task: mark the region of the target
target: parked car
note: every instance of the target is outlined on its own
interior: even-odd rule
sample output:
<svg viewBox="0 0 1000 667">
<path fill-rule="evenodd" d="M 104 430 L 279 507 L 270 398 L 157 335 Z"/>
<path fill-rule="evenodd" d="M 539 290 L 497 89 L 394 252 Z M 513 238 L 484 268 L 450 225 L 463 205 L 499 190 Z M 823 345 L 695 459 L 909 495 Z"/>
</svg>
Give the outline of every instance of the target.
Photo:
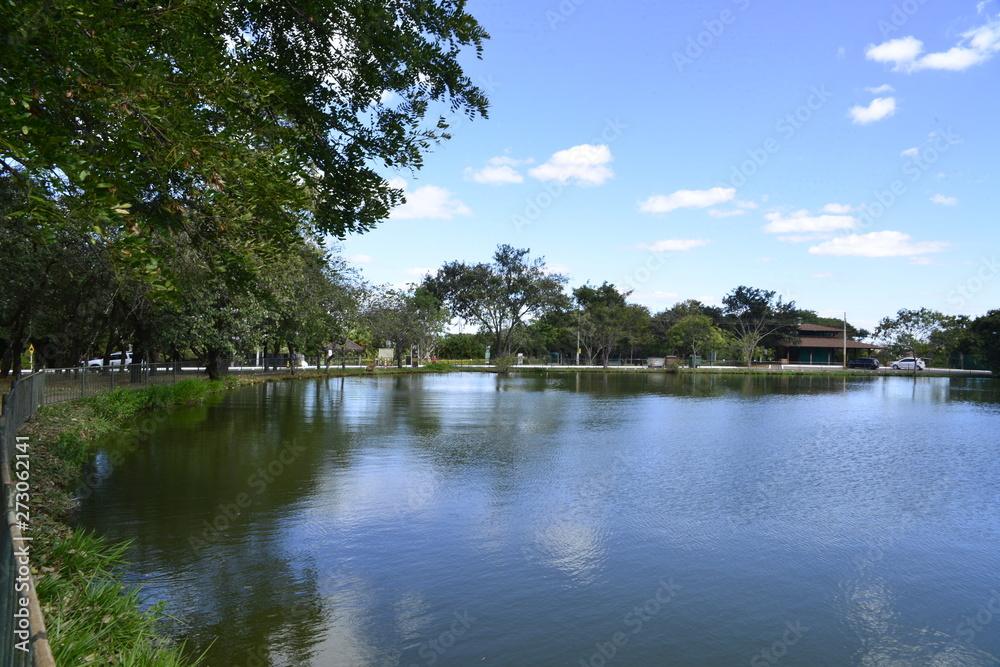
<svg viewBox="0 0 1000 667">
<path fill-rule="evenodd" d="M 846 365 L 848 369 L 857 369 L 876 370 L 881 366 L 876 358 L 856 358 L 858 359 L 849 360 Z"/>
<path fill-rule="evenodd" d="M 122 365 L 122 352 L 115 352 L 110 355 L 109 363 L 108 365 L 112 367 Z M 101 367 L 104 365 L 103 358 L 94 358 L 87 361 L 87 367 Z M 132 363 L 132 357 L 131 353 L 125 353 L 125 364 L 128 365 Z"/>
<path fill-rule="evenodd" d="M 914 370 L 914 366 L 918 370 L 924 370 L 926 367 L 925 361 L 921 358 L 904 358 L 891 363 L 891 368 L 894 370 Z"/>
</svg>

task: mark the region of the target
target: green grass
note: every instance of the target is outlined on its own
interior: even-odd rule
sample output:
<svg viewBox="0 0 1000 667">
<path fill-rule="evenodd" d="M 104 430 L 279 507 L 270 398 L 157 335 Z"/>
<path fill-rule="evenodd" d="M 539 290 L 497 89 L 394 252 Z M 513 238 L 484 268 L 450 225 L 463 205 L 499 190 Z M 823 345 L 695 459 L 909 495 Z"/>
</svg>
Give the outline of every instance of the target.
<svg viewBox="0 0 1000 667">
<path fill-rule="evenodd" d="M 92 456 L 94 443 L 103 436 L 130 431 L 142 417 L 152 411 L 200 401 L 235 384 L 191 379 L 172 385 L 117 390 L 43 408 L 22 430 L 32 445 L 33 499 L 32 525 L 35 536 L 33 562 L 37 590 L 46 618 L 47 634 L 59 667 L 79 665 L 175 666 L 200 664 L 200 659 L 184 658 L 183 647 L 170 640 L 165 631 L 163 609 L 155 606 L 143 612 L 139 589 L 123 585 L 120 573 L 128 543 L 116 543 L 70 527 L 74 502 L 72 494 L 83 466 Z"/>
<path fill-rule="evenodd" d="M 119 572 L 124 564 L 123 556 L 128 547 L 128 543 L 115 543 L 84 531 L 76 531 L 67 537 L 54 540 L 40 564 L 43 574 L 36 579 L 36 587 L 45 616 L 47 633 L 56 663 L 62 667 L 99 664 L 106 665 L 174 667 L 199 664 L 202 658 L 190 659 L 183 656 L 183 647 L 162 635 L 163 613 L 159 605 L 142 612 L 139 589 L 123 585 Z"/>
<path fill-rule="evenodd" d="M 432 362 L 430 363 L 424 364 L 421 368 L 428 371 L 445 371 L 456 370 L 456 365 L 442 362 Z"/>
</svg>

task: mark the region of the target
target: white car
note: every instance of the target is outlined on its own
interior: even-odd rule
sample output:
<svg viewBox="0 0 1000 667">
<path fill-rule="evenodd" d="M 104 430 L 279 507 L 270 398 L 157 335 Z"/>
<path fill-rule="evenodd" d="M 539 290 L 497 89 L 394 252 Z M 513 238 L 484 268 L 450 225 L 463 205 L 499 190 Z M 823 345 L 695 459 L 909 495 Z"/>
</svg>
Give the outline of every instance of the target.
<svg viewBox="0 0 1000 667">
<path fill-rule="evenodd" d="M 112 367 L 122 365 L 122 352 L 115 352 L 110 355 L 109 363 L 108 365 Z M 90 359 L 87 363 L 87 367 L 101 367 L 104 365 L 103 358 L 96 358 L 94 359 Z M 132 357 L 131 353 L 126 353 L 125 358 L 125 364 L 128 365 L 132 364 Z"/>
<path fill-rule="evenodd" d="M 917 370 L 924 370 L 926 367 L 925 361 L 921 358 L 914 358 L 904 358 L 891 363 L 891 368 L 895 370 L 912 370 L 916 367 Z"/>
</svg>

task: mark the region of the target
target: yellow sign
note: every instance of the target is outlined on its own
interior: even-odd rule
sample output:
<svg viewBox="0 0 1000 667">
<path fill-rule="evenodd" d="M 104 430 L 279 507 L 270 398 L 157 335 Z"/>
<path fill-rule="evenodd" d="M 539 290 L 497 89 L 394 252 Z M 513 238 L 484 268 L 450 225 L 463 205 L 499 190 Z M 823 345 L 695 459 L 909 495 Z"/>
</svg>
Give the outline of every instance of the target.
<svg viewBox="0 0 1000 667">
<path fill-rule="evenodd" d="M 29 355 L 33 356 L 35 351 L 33 345 L 34 344 L 29 344 L 29 348 L 28 349 Z"/>
</svg>

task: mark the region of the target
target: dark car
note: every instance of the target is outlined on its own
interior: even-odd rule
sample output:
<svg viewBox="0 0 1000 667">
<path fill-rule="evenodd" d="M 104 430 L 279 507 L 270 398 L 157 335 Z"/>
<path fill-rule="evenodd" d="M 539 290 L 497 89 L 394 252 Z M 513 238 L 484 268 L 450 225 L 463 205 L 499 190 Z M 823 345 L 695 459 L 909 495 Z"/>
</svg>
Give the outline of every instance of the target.
<svg viewBox="0 0 1000 667">
<path fill-rule="evenodd" d="M 847 369 L 858 369 L 877 370 L 879 367 L 879 363 L 877 359 L 871 358 L 859 358 L 852 360 L 847 361 Z"/>
</svg>

